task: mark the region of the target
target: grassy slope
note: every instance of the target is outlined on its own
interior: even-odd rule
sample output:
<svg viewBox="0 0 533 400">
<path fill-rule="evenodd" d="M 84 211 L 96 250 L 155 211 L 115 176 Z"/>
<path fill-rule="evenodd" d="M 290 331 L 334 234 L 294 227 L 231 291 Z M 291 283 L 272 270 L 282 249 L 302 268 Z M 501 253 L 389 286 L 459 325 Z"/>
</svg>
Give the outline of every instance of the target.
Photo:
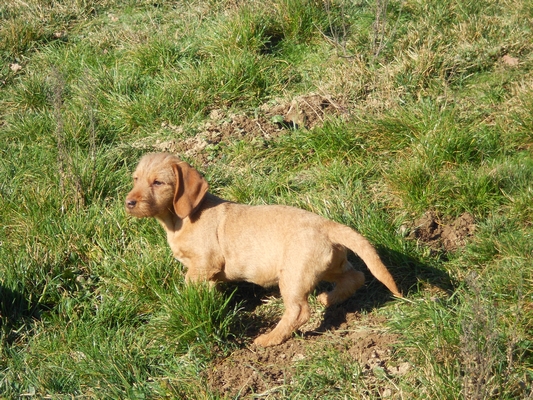
<svg viewBox="0 0 533 400">
<path fill-rule="evenodd" d="M 198 371 L 235 346 L 233 338 L 245 334 L 232 305 L 216 294 L 186 290 L 159 228 L 153 221 L 130 220 L 121 205 L 129 186 L 129 173 L 150 141 L 190 137 L 213 108 L 249 112 L 275 98 L 322 90 L 345 103 L 350 118 L 334 119 L 311 131 L 293 131 L 265 146 L 241 141 L 223 146 L 221 158 L 204 171 L 216 192 L 229 199 L 251 203 L 282 203 L 300 206 L 358 228 L 380 247 L 393 273 L 411 285 L 408 301 L 392 303 L 375 311 L 387 316 L 393 328 L 403 335 L 397 354 L 417 366 L 409 374 L 393 379 L 400 394 L 418 398 L 518 398 L 531 395 L 532 339 L 532 222 L 533 9 L 528 1 L 391 1 L 385 20 L 374 2 L 330 2 L 277 0 L 235 6 L 232 1 L 160 2 L 118 0 L 43 2 L 34 0 L 0 5 L 0 310 L 0 393 L 12 398 L 22 394 L 108 397 L 216 396 L 197 383 Z M 452 218 L 467 211 L 476 217 L 477 231 L 464 250 L 443 256 L 402 237 L 399 226 L 430 209 Z M 341 392 L 320 389 L 331 397 L 354 396 L 349 374 L 341 377 Z M 454 283 L 446 293 L 434 290 L 442 274 Z M 299 393 L 307 379 L 295 377 L 294 393 Z M 517 67 L 505 62 L 506 54 L 519 60 Z M 383 24 L 373 25 L 378 13 Z"/>
</svg>

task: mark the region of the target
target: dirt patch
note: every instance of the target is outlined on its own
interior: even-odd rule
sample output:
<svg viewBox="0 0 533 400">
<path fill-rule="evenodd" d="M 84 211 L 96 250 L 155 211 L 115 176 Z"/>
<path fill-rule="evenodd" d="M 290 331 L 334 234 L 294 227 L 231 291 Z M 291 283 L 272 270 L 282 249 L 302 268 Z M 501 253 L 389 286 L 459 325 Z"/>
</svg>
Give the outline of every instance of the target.
<svg viewBox="0 0 533 400">
<path fill-rule="evenodd" d="M 456 219 L 444 218 L 433 211 L 427 211 L 422 217 L 410 223 L 404 224 L 403 228 L 410 231 L 408 238 L 422 241 L 435 250 L 454 251 L 466 244 L 466 240 L 475 232 L 475 221 L 472 215 L 468 213 L 464 213 Z"/>
<path fill-rule="evenodd" d="M 272 104 L 268 103 L 261 106 L 253 115 L 241 114 L 228 114 L 223 110 L 212 110 L 209 120 L 199 127 L 199 134 L 181 141 L 174 140 L 158 143 L 154 146 L 160 151 L 169 151 L 183 154 L 187 157 L 193 159 L 200 165 L 208 165 L 218 158 L 219 145 L 236 140 L 251 140 L 258 139 L 268 141 L 292 129 L 311 129 L 322 124 L 328 115 L 339 115 L 344 113 L 344 108 L 328 96 L 316 94 L 305 95 L 288 102 L 276 102 Z M 182 134 L 181 128 L 164 123 L 162 127 L 171 129 Z"/>
<path fill-rule="evenodd" d="M 298 369 L 313 363 L 313 358 L 320 357 L 327 351 L 337 351 L 343 362 L 359 363 L 363 373 L 367 379 L 372 380 L 373 372 L 375 368 L 392 376 L 407 373 L 411 364 L 403 363 L 394 366 L 389 364 L 392 354 L 392 345 L 399 339 L 397 335 L 383 331 L 379 326 L 384 322 L 379 318 L 375 318 L 374 324 L 362 328 L 358 326 L 361 322 L 361 315 L 351 313 L 347 320 L 336 329 L 323 334 L 312 332 L 304 333 L 304 340 L 295 338 L 281 345 L 266 349 L 253 346 L 235 351 L 228 357 L 218 362 L 206 372 L 207 382 L 212 390 L 227 398 L 243 398 L 260 397 L 294 381 Z M 365 323 L 372 323 L 372 317 L 366 317 Z"/>
<path fill-rule="evenodd" d="M 318 125 L 322 124 L 327 115 L 339 115 L 345 112 L 344 108 L 330 97 L 317 94 L 309 94 L 311 95 L 301 96 L 289 103 L 285 103 L 272 106 L 264 105 L 259 109 L 279 128 L 292 128 L 290 129 L 302 128 L 311 129 Z"/>
</svg>

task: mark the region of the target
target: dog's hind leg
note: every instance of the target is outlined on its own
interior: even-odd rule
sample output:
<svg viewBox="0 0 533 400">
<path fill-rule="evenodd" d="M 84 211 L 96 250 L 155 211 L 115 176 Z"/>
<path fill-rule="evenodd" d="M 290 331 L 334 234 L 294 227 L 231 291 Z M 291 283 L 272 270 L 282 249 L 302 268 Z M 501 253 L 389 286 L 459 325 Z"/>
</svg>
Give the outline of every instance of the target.
<svg viewBox="0 0 533 400">
<path fill-rule="evenodd" d="M 335 287 L 329 292 L 321 293 L 317 298 L 325 307 L 340 303 L 346 300 L 365 283 L 365 278 L 363 273 L 354 269 L 352 265 L 346 260 L 345 260 L 341 267 L 336 270 L 330 271 L 321 279 L 330 282 L 335 283 Z"/>
</svg>

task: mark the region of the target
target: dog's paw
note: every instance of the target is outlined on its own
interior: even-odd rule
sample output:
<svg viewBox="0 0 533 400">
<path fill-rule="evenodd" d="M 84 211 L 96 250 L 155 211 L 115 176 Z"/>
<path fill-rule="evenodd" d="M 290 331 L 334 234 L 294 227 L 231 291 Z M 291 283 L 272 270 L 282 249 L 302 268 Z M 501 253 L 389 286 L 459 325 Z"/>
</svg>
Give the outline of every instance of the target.
<svg viewBox="0 0 533 400">
<path fill-rule="evenodd" d="M 324 292 L 317 296 L 317 300 L 323 305 L 326 307 L 330 306 L 331 304 L 329 293 L 325 292 Z"/>
<path fill-rule="evenodd" d="M 270 333 L 271 334 L 264 334 L 259 336 L 254 340 L 254 344 L 258 346 L 265 347 L 269 347 L 278 345 L 286 341 L 281 338 L 276 337 Z"/>
</svg>

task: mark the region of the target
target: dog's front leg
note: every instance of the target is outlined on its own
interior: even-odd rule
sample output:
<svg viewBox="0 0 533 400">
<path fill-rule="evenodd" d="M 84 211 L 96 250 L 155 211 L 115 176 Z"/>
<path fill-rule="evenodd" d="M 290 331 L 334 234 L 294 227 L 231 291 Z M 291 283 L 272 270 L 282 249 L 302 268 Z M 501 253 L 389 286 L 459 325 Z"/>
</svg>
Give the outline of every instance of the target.
<svg viewBox="0 0 533 400">
<path fill-rule="evenodd" d="M 308 321 L 310 317 L 310 308 L 308 302 L 309 288 L 305 285 L 296 286 L 292 284 L 286 285 L 282 280 L 279 285 L 285 308 L 282 318 L 276 326 L 271 332 L 261 335 L 254 340 L 255 344 L 265 347 L 274 346 L 282 343 L 291 337 L 292 333 Z"/>
<path fill-rule="evenodd" d="M 265 347 L 278 345 L 284 342 L 290 338 L 293 332 L 308 321 L 310 316 L 310 309 L 307 300 L 303 301 L 288 306 L 283 315 L 282 318 L 277 325 L 271 332 L 261 335 L 254 340 L 254 344 Z"/>
<path fill-rule="evenodd" d="M 209 278 L 205 272 L 205 270 L 192 267 L 189 267 L 185 276 L 185 283 L 188 284 L 193 283 L 191 284 L 202 282 L 209 281 Z"/>
<path fill-rule="evenodd" d="M 187 268 L 187 272 L 185 276 L 185 283 L 188 284 L 193 283 L 191 284 L 202 282 L 208 282 L 211 287 L 215 287 L 217 280 L 215 277 L 219 271 L 218 268 L 214 270 L 210 268 L 200 268 L 192 266 Z"/>
</svg>

